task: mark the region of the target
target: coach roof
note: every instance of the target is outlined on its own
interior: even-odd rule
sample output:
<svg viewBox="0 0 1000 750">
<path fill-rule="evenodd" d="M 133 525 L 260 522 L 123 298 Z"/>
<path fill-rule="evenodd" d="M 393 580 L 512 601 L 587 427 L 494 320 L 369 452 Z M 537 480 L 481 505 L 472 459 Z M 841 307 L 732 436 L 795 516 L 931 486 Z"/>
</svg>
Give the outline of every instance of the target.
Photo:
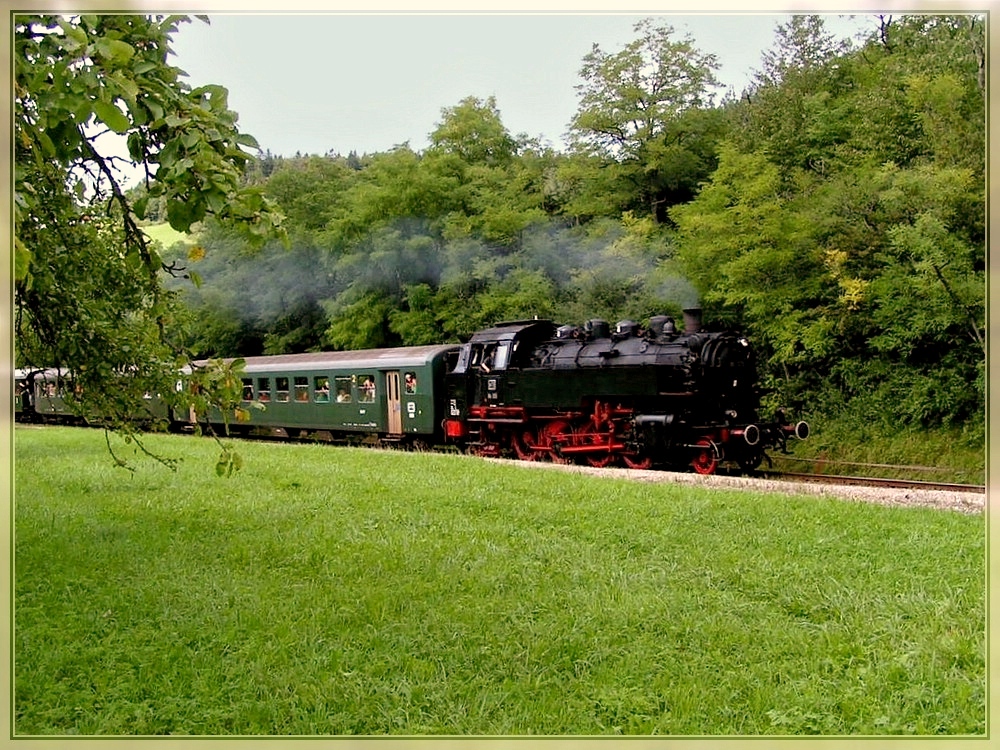
<svg viewBox="0 0 1000 750">
<path fill-rule="evenodd" d="M 430 345 L 422 346 L 346 351 L 305 353 L 246 357 L 244 371 L 248 373 L 278 371 L 307 371 L 369 368 L 370 369 L 385 370 L 428 365 L 448 352 L 459 349 L 457 345 Z"/>
</svg>

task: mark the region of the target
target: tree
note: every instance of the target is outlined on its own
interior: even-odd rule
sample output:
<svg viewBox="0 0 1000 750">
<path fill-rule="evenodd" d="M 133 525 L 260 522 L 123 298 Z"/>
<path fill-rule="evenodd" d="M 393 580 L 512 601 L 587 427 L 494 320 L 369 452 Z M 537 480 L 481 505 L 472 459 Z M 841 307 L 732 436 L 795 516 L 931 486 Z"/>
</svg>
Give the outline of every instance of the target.
<svg viewBox="0 0 1000 750">
<path fill-rule="evenodd" d="M 791 73 L 810 71 L 822 66 L 838 55 L 845 53 L 850 46 L 846 41 L 839 41 L 826 30 L 823 17 L 816 15 L 793 15 L 788 23 L 778 25 L 775 34 L 776 38 L 775 45 L 763 53 L 762 58 L 763 69 L 754 76 L 758 86 L 773 86 L 787 80 Z"/>
<path fill-rule="evenodd" d="M 225 89 L 216 85 L 192 89 L 181 80 L 182 71 L 167 63 L 170 39 L 185 16 L 99 15 L 62 16 L 14 15 L 14 106 L 15 336 L 18 364 L 56 366 L 71 370 L 81 395 L 75 402 L 80 414 L 102 413 L 109 427 L 130 431 L 129 416 L 141 411 L 143 393 L 155 392 L 176 403 L 185 396 L 174 389 L 178 368 L 189 359 L 179 343 L 177 308 L 173 295 L 164 288 L 163 276 L 184 272 L 175 264 L 166 266 L 138 225 L 151 201 L 165 201 L 169 224 L 183 232 L 209 215 L 243 228 L 247 237 L 258 241 L 280 230 L 281 217 L 258 189 L 242 185 L 242 171 L 256 142 L 236 128 L 237 115 L 228 109 Z M 137 166 L 147 191 L 134 202 L 125 192 L 126 167 Z M 203 385 L 216 384 L 215 396 L 227 402 L 233 377 L 206 377 Z M 124 139 L 130 158 L 115 156 L 108 137 Z"/>
<path fill-rule="evenodd" d="M 754 82 L 742 106 L 735 110 L 736 124 L 730 136 L 744 148 L 756 148 L 763 137 L 775 161 L 789 168 L 803 166 L 818 169 L 827 168 L 836 156 L 831 147 L 846 139 L 848 124 L 856 114 L 843 111 L 853 100 L 845 95 L 858 82 L 852 77 L 858 70 L 847 55 L 851 47 L 848 40 L 838 40 L 826 30 L 823 16 L 796 15 L 786 24 L 777 26 L 775 44 L 762 55 L 763 70 L 755 72 Z M 883 124 L 904 136 L 900 148 L 905 149 L 909 144 L 908 133 L 895 122 Z M 871 102 L 872 109 L 880 108 L 881 102 Z"/>
<path fill-rule="evenodd" d="M 517 143 L 503 124 L 494 97 L 490 96 L 485 102 L 473 97 L 466 97 L 455 106 L 442 110 L 442 120 L 430 136 L 431 145 L 442 152 L 456 154 L 467 163 L 480 163 L 493 166 L 509 163 L 516 153 Z"/>
<path fill-rule="evenodd" d="M 760 343 L 767 377 L 791 399 L 808 394 L 811 403 L 839 410 L 851 402 L 867 418 L 917 425 L 963 422 L 981 415 L 984 402 L 985 243 L 984 156 L 985 107 L 977 75 L 975 23 L 967 19 L 913 17 L 898 22 L 859 51 L 786 71 L 780 80 L 739 105 L 744 110 L 720 156 L 718 169 L 694 201 L 671 212 L 679 228 L 678 257 L 708 304 L 722 307 Z"/>
<path fill-rule="evenodd" d="M 443 235 L 452 238 L 476 234 L 499 250 L 506 251 L 517 247 L 523 231 L 532 224 L 544 220 L 546 214 L 542 211 L 545 157 L 529 159 L 523 153 L 533 145 L 524 139 L 512 136 L 503 124 L 493 96 L 483 100 L 468 96 L 454 107 L 443 109 L 441 121 L 430 135 L 431 147 L 425 154 L 423 164 L 431 172 L 457 179 L 455 194 L 459 199 L 443 221 Z M 538 157 L 537 147 L 529 150 Z"/>
<path fill-rule="evenodd" d="M 597 44 L 584 58 L 580 74 L 584 81 L 576 87 L 581 99 L 569 127 L 574 150 L 595 156 L 599 170 L 607 170 L 619 189 L 634 197 L 628 208 L 643 208 L 658 220 L 663 221 L 670 205 L 691 198 L 693 187 L 710 174 L 715 162 L 710 158 L 722 119 L 710 128 L 708 119 L 698 114 L 710 108 L 715 90 L 719 85 L 714 73 L 718 66 L 715 56 L 698 51 L 690 36 L 675 40 L 675 30 L 668 25 L 656 26 L 649 18 L 634 25 L 638 37 L 617 53 L 606 53 Z"/>
</svg>

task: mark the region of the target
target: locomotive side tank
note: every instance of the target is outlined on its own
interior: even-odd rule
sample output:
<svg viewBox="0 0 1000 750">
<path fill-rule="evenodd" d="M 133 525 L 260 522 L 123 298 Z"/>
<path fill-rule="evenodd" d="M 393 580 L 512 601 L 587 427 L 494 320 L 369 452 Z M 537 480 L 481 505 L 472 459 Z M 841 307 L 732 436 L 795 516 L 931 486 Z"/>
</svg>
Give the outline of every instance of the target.
<svg viewBox="0 0 1000 750">
<path fill-rule="evenodd" d="M 477 453 L 496 456 L 510 451 L 523 459 L 584 460 L 594 466 L 606 466 L 619 460 L 633 468 L 689 464 L 699 473 L 712 473 L 724 459 L 749 471 L 759 465 L 769 447 L 784 448 L 788 436 L 806 437 L 809 428 L 803 422 L 793 427 L 785 423 L 782 415 L 768 423 L 760 423 L 755 356 L 748 340 L 738 333 L 704 331 L 698 310 L 687 310 L 682 331 L 669 316 L 654 316 L 645 329 L 629 319 L 612 327 L 604 320 L 590 320 L 583 327 L 559 326 L 546 320 L 508 322 L 477 333 L 464 345 L 448 383 L 449 412 L 445 433 L 455 440 L 466 440 Z"/>
</svg>

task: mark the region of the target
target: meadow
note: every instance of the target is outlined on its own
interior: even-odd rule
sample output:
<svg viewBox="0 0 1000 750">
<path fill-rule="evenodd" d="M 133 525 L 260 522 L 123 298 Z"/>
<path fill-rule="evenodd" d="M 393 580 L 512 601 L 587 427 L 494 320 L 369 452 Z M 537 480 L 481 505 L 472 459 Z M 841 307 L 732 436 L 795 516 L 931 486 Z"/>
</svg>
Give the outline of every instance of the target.
<svg viewBox="0 0 1000 750">
<path fill-rule="evenodd" d="M 168 249 L 177 243 L 191 244 L 192 240 L 191 236 L 173 229 L 168 223 L 164 222 L 159 224 L 146 225 L 142 227 L 142 231 L 152 240 L 161 244 L 164 249 Z"/>
<path fill-rule="evenodd" d="M 18 427 L 14 431 L 13 707 L 15 735 L 616 735 L 982 735 L 985 731 L 985 518 L 946 511 L 887 507 L 829 499 L 634 482 L 492 464 L 471 457 L 299 444 L 239 443 L 245 467 L 230 479 L 215 475 L 218 446 L 202 437 L 150 435 L 149 447 L 182 460 L 176 472 L 136 455 L 134 474 L 114 466 L 99 429 Z"/>
</svg>

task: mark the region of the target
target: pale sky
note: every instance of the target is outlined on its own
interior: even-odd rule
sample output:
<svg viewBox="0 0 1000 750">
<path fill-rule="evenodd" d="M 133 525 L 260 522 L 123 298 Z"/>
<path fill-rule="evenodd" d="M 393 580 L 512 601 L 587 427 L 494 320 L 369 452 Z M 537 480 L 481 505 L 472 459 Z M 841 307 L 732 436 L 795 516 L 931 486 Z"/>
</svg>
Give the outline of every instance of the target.
<svg viewBox="0 0 1000 750">
<path fill-rule="evenodd" d="M 634 22 L 653 16 L 673 26 L 679 37 L 689 33 L 700 51 L 717 55 L 719 80 L 739 94 L 761 64 L 761 54 L 773 44 L 775 27 L 790 17 L 777 13 L 678 15 L 651 12 L 625 15 L 604 13 L 496 14 L 268 14 L 210 14 L 210 26 L 197 19 L 181 26 L 174 38 L 172 63 L 189 73 L 188 85 L 219 84 L 230 90 L 229 106 L 239 114 L 239 129 L 254 136 L 263 148 L 277 155 L 380 152 L 406 142 L 419 152 L 441 119 L 441 111 L 468 97 L 495 98 L 503 123 L 511 133 L 538 137 L 559 149 L 578 102 L 576 90 L 582 60 L 596 42 L 605 52 L 616 52 L 635 37 Z M 877 27 L 877 17 L 870 11 L 851 20 L 831 14 L 827 18 L 828 30 L 842 38 Z"/>
</svg>

